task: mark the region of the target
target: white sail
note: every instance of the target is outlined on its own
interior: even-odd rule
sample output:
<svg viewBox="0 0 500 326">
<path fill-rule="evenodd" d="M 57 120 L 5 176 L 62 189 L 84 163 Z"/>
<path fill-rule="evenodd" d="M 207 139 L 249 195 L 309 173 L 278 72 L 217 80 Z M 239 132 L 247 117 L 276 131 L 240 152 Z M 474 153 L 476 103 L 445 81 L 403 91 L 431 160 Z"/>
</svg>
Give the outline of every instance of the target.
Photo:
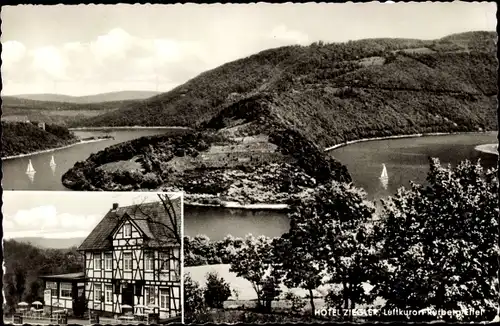
<svg viewBox="0 0 500 326">
<path fill-rule="evenodd" d="M 383 188 L 386 190 L 388 189 L 389 178 L 388 177 L 387 169 L 384 163 L 383 166 L 382 172 L 380 177 L 380 181 Z"/>
<path fill-rule="evenodd" d="M 36 172 L 32 164 L 31 160 L 29 160 L 29 163 L 27 169 L 26 174 L 32 174 L 36 173 Z"/>
<path fill-rule="evenodd" d="M 383 164 L 383 168 L 380 178 L 383 179 L 387 179 L 388 177 L 387 169 L 385 165 L 386 164 Z"/>
<path fill-rule="evenodd" d="M 55 160 L 53 155 L 52 155 L 50 163 L 50 166 L 55 166 L 56 165 Z"/>
</svg>

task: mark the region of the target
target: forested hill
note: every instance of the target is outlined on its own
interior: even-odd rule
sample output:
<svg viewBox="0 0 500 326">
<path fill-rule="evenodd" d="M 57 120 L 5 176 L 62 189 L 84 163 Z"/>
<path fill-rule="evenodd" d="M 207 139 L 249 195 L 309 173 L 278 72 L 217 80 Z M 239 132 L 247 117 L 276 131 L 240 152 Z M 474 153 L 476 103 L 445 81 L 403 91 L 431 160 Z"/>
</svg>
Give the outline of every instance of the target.
<svg viewBox="0 0 500 326">
<path fill-rule="evenodd" d="M 51 124 L 46 124 L 45 130 L 37 126 L 35 122 L 15 122 L 1 121 L 2 131 L 2 147 L 1 156 L 5 157 L 22 154 L 32 153 L 38 151 L 69 145 L 77 142 L 78 140 L 67 128 Z"/>
<path fill-rule="evenodd" d="M 74 125 L 85 126 L 169 125 L 202 126 L 209 122 L 222 127 L 238 116 L 248 120 L 263 122 L 272 119 L 298 131 L 322 147 L 357 138 L 421 132 L 436 132 L 496 130 L 497 61 L 496 56 L 496 32 L 468 32 L 430 41 L 407 39 L 370 39 L 331 44 L 315 43 L 309 46 L 290 46 L 267 50 L 243 59 L 228 63 L 200 75 L 171 91 L 115 111 L 80 121 Z"/>
</svg>

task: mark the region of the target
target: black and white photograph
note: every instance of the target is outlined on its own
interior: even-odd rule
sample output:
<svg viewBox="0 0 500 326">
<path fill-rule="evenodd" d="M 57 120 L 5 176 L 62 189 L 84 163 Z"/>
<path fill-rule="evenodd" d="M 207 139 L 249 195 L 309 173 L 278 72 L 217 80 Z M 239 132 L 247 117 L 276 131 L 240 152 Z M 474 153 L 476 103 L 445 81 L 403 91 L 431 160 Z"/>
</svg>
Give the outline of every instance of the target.
<svg viewBox="0 0 500 326">
<path fill-rule="evenodd" d="M 10 192 L 3 198 L 6 242 L 5 263 L 6 322 L 29 321 L 35 311 L 60 324 L 53 312 L 62 310 L 71 319 L 69 307 L 55 307 L 43 298 L 44 288 L 53 290 L 61 304 L 61 289 L 71 284 L 72 297 L 85 282 L 84 322 L 88 323 L 164 323 L 181 321 L 185 323 L 478 322 L 500 321 L 499 244 L 497 5 L 493 2 L 385 2 L 355 3 L 150 4 L 2 6 L 2 187 Z M 157 193 L 182 193 L 182 226 L 176 239 L 183 249 L 169 256 L 183 269 L 179 279 L 147 281 L 146 266 L 163 262 L 159 254 L 150 257 L 140 249 L 131 249 L 130 265 L 144 260 L 143 282 L 122 282 L 129 277 L 137 281 L 135 272 L 105 271 L 108 260 L 121 262 L 131 241 L 115 238 L 110 225 L 92 232 L 111 208 L 128 215 L 138 237 L 155 242 L 155 226 L 141 224 L 127 208 L 138 203 L 114 200 L 109 193 L 143 195 Z M 30 200 L 21 200 L 18 214 L 8 196 L 18 193 L 41 193 L 37 206 L 52 205 L 53 198 L 72 198 L 79 219 L 61 219 L 61 223 L 81 223 L 61 232 L 83 242 L 51 241 L 53 219 L 41 228 L 16 216 L 27 213 Z M 43 256 L 31 275 L 20 262 L 32 253 Z M 55 264 L 52 254 L 82 260 Z M 102 207 L 85 198 L 101 194 Z M 29 239 L 32 247 L 12 235 L 19 232 Z M 120 247 L 107 257 L 107 245 Z M 68 279 L 65 274 L 82 273 Z"/>
<path fill-rule="evenodd" d="M 88 325 L 95 324 L 164 324 L 182 321 L 182 193 L 126 192 L 9 191 L 3 193 L 3 227 L 4 231 L 3 320 L 5 324 L 61 325 L 68 324 Z"/>
</svg>

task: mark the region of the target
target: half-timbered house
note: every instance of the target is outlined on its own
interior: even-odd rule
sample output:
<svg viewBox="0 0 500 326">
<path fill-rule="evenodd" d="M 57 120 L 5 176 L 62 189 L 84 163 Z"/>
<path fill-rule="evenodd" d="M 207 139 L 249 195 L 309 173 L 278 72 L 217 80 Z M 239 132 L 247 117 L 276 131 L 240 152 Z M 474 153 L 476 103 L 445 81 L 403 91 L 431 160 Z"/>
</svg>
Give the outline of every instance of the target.
<svg viewBox="0 0 500 326">
<path fill-rule="evenodd" d="M 172 199 L 170 207 L 161 201 L 124 207 L 114 204 L 111 209 L 78 248 L 84 253 L 86 282 L 85 289 L 89 309 L 100 312 L 104 315 L 122 314 L 128 305 L 135 314 L 144 313 L 147 308 L 158 313 L 160 320 L 180 316 L 181 310 L 180 290 L 181 282 L 180 252 L 181 248 L 180 223 L 181 211 L 180 199 Z"/>
</svg>

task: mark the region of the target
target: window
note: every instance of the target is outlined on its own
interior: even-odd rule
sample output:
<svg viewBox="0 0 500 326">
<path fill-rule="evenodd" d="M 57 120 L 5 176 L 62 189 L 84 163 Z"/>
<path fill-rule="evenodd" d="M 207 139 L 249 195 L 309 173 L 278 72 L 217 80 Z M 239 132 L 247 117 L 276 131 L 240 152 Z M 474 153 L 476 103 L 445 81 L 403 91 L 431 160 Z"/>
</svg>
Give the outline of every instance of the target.
<svg viewBox="0 0 500 326">
<path fill-rule="evenodd" d="M 112 270 L 112 253 L 106 253 L 105 256 L 105 269 L 108 270 Z"/>
<path fill-rule="evenodd" d="M 159 264 L 160 262 L 159 270 L 164 271 L 168 271 L 169 265 L 169 256 L 167 252 L 159 252 Z"/>
<path fill-rule="evenodd" d="M 174 257 L 174 251 L 172 250 L 178 250 L 176 249 L 171 249 L 168 253 L 166 252 L 161 252 L 160 255 L 160 265 L 161 265 L 160 269 L 166 276 L 168 272 L 168 276 L 171 281 L 179 281 L 180 273 L 180 263 L 179 258 Z"/>
<path fill-rule="evenodd" d="M 154 287 L 145 287 L 145 305 L 147 306 L 156 304 L 155 303 L 155 298 Z"/>
<path fill-rule="evenodd" d="M 123 256 L 123 262 L 124 270 L 127 271 L 133 270 L 132 269 L 132 254 L 130 253 L 124 253 Z"/>
<path fill-rule="evenodd" d="M 131 225 L 130 223 L 125 223 L 123 227 L 124 237 L 131 237 L 132 232 Z"/>
<path fill-rule="evenodd" d="M 100 253 L 96 253 L 95 255 L 94 253 L 94 269 L 96 270 L 100 270 L 102 268 L 101 263 L 101 255 Z"/>
<path fill-rule="evenodd" d="M 46 289 L 50 289 L 51 291 L 51 296 L 53 297 L 57 297 L 57 283 L 51 281 L 46 283 Z"/>
<path fill-rule="evenodd" d="M 113 293 L 112 289 L 112 285 L 105 285 L 105 302 L 108 303 L 112 303 L 112 293 Z"/>
<path fill-rule="evenodd" d="M 72 284 L 70 283 L 61 283 L 60 286 L 60 296 L 63 297 L 68 298 L 72 298 Z"/>
<path fill-rule="evenodd" d="M 101 284 L 99 283 L 95 283 L 94 286 L 94 301 L 101 301 L 102 297 L 102 291 Z"/>
<path fill-rule="evenodd" d="M 168 305 L 169 297 L 168 289 L 160 289 L 160 308 L 163 309 L 168 309 L 169 303 Z"/>
<path fill-rule="evenodd" d="M 154 253 L 152 252 L 146 252 L 145 255 L 145 270 L 148 271 L 153 271 L 154 269 Z"/>
<path fill-rule="evenodd" d="M 180 281 L 180 265 L 179 250 L 177 249 L 173 249 L 174 251 L 172 256 L 176 256 L 171 260 L 170 267 L 171 267 L 170 274 L 170 280 L 173 281 Z"/>
</svg>

